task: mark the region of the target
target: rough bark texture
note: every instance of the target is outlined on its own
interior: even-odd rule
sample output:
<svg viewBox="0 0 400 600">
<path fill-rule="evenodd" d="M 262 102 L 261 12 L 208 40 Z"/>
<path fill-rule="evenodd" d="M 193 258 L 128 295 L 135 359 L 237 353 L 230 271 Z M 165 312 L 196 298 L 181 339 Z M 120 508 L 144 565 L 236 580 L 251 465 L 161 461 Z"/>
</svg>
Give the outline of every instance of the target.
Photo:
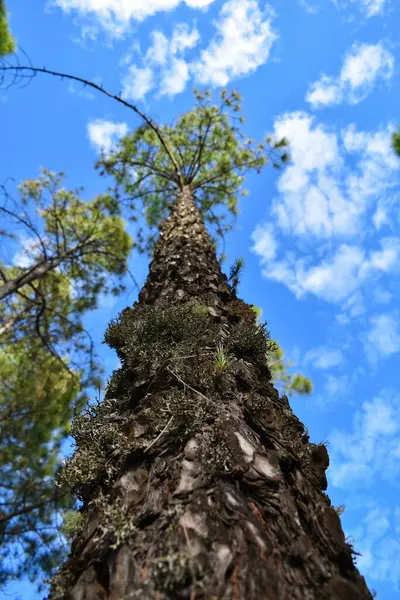
<svg viewBox="0 0 400 600">
<path fill-rule="evenodd" d="M 111 377 L 104 401 L 75 420 L 73 433 L 78 447 L 65 469 L 64 480 L 83 502 L 83 527 L 75 534 L 70 557 L 55 578 L 50 598 L 60 600 L 186 599 L 191 600 L 365 600 L 373 598 L 353 562 L 352 547 L 346 543 L 339 517 L 326 494 L 325 471 L 329 463 L 326 446 L 311 444 L 303 426 L 291 410 L 287 398 L 274 390 L 265 358 L 269 342 L 268 331 L 257 323 L 251 307 L 235 297 L 219 267 L 206 230 L 187 187 L 172 206 L 171 215 L 163 225 L 150 267 L 149 277 L 133 309 L 127 309 L 109 326 L 105 338 L 121 357 L 122 367 Z"/>
</svg>

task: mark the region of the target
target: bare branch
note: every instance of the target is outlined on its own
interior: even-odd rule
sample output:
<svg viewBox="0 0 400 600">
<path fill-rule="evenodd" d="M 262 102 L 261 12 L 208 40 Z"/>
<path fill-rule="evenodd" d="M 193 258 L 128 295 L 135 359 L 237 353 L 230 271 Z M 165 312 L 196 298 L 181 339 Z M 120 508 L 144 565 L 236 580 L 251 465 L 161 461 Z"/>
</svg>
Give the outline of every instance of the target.
<svg viewBox="0 0 400 600">
<path fill-rule="evenodd" d="M 30 66 L 24 66 L 18 65 L 14 66 L 5 64 L 0 64 L 0 71 L 13 71 L 16 77 L 19 72 L 29 71 L 34 74 L 39 73 L 43 73 L 79 82 L 94 89 L 95 89 L 108 97 L 120 103 L 126 107 L 132 110 L 145 121 L 145 122 L 156 134 L 170 159 L 175 171 L 180 188 L 182 188 L 184 184 L 180 170 L 177 161 L 169 147 L 169 145 L 162 135 L 158 126 L 134 105 L 127 101 L 121 98 L 121 96 L 110 93 L 101 86 L 93 82 L 77 76 L 47 69 L 45 67 L 41 68 Z"/>
</svg>

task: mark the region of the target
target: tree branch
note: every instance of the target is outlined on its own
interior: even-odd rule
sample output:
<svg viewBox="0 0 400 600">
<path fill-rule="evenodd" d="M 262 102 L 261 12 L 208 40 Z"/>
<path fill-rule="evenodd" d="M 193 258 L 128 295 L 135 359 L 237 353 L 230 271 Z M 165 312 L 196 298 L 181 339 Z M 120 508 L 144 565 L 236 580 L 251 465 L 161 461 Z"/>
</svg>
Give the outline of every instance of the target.
<svg viewBox="0 0 400 600">
<path fill-rule="evenodd" d="M 121 98 L 121 96 L 110 93 L 101 86 L 93 82 L 77 76 L 65 73 L 54 71 L 49 69 L 30 66 L 24 66 L 18 65 L 14 66 L 0 65 L 0 71 L 13 71 L 16 73 L 19 71 L 30 71 L 34 73 L 43 73 L 79 82 L 96 90 L 108 97 L 115 100 L 133 111 L 144 120 L 147 125 L 155 132 L 170 159 L 175 171 L 181 189 L 183 188 L 184 184 L 178 164 L 167 142 L 162 135 L 157 125 L 134 105 L 127 101 Z"/>
</svg>

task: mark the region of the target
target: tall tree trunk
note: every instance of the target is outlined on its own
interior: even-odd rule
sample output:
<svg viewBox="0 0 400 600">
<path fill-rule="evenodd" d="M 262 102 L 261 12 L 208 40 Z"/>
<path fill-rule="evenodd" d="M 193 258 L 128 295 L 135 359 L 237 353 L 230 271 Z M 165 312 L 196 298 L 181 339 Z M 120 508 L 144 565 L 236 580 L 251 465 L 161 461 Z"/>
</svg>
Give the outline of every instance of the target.
<svg viewBox="0 0 400 600">
<path fill-rule="evenodd" d="M 177 600 L 364 600 L 373 598 L 353 562 L 351 546 L 346 543 L 339 517 L 326 494 L 326 471 L 329 461 L 325 446 L 311 444 L 303 426 L 291 410 L 286 397 L 274 390 L 265 357 L 269 339 L 264 327 L 257 325 L 251 307 L 234 296 L 221 270 L 189 188 L 184 188 L 162 226 L 147 280 L 133 309 L 125 309 L 117 321 L 111 323 L 105 337 L 121 358 L 122 366 L 110 379 L 104 401 L 75 420 L 73 433 L 78 447 L 65 469 L 64 480 L 83 502 L 83 523 L 73 540 L 70 558 L 55 577 L 50 598 L 74 600 Z"/>
</svg>

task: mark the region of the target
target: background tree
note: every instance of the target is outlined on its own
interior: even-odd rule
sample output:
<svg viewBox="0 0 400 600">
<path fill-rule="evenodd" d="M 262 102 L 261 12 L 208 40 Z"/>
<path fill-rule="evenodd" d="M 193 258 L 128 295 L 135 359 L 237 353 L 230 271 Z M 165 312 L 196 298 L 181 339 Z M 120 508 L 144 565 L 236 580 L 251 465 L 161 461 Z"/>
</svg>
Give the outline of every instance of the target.
<svg viewBox="0 0 400 600">
<path fill-rule="evenodd" d="M 299 373 L 291 373 L 290 370 L 295 364 L 290 361 L 284 361 L 284 351 L 274 339 L 275 347 L 269 354 L 268 363 L 274 384 L 280 392 L 285 394 L 289 397 L 296 394 L 303 395 L 312 393 L 313 389 L 312 383 L 310 379 Z"/>
<path fill-rule="evenodd" d="M 49 568 L 58 557 L 59 540 L 55 525 L 55 509 L 70 503 L 71 498 L 54 488 L 54 476 L 59 467 L 60 446 L 68 435 L 73 414 L 85 401 L 87 389 L 97 385 L 101 371 L 90 335 L 83 326 L 83 316 L 97 305 L 100 294 L 108 293 L 119 294 L 124 290 L 121 280 L 127 270 L 127 260 L 132 244 L 114 202 L 106 194 L 86 202 L 78 196 L 82 190 L 68 191 L 61 186 L 62 175 L 43 170 L 39 178 L 23 182 L 19 187 L 19 199 L 15 200 L 3 187 L 3 202 L 0 209 L 2 227 L 0 231 L 8 256 L 3 255 L 0 264 L 0 395 L 0 540 L 1 551 L 0 584 L 23 573 L 35 578 L 41 568 Z"/>
<path fill-rule="evenodd" d="M 245 162 L 236 136 L 226 156 L 226 136 L 201 133 L 183 160 L 175 130 L 159 128 L 165 144 L 159 144 L 146 127 L 140 129 L 138 139 L 134 134 L 124 139 L 115 153 L 99 162 L 106 172 L 111 173 L 133 201 L 139 185 L 155 202 L 155 211 L 140 194 L 149 223 L 159 228 L 147 279 L 133 308 L 125 309 L 106 331 L 105 342 L 117 351 L 122 366 L 111 376 L 104 401 L 86 408 L 74 421 L 72 432 L 77 447 L 60 478 L 83 502 L 73 538 L 70 557 L 53 581 L 51 599 L 87 597 L 164 599 L 225 598 L 318 599 L 372 598 L 352 559 L 352 548 L 346 543 L 338 515 L 326 494 L 325 470 L 330 462 L 324 445 L 310 444 L 304 427 L 291 411 L 287 398 L 273 389 L 267 357 L 272 342 L 265 325 L 257 324 L 253 308 L 240 300 L 222 272 L 204 222 L 216 223 L 207 213 L 218 206 L 231 211 L 237 207 L 220 191 L 206 188 L 211 182 L 233 192 L 239 185 L 236 177 Z M 209 165 L 201 159 L 210 142 Z M 261 166 L 257 156 L 253 168 Z"/>
<path fill-rule="evenodd" d="M 4 0 L 0 0 L 0 57 L 11 53 L 15 51 L 15 44 L 10 32 L 7 17 L 7 11 Z"/>
<path fill-rule="evenodd" d="M 313 390 L 313 385 L 311 380 L 305 376 L 299 373 L 291 373 L 291 370 L 294 365 L 291 361 L 284 362 L 284 351 L 276 340 L 273 340 L 267 358 L 272 380 L 275 386 L 281 393 L 285 394 L 289 397 L 297 394 L 302 395 L 311 394 Z M 261 307 L 253 306 L 253 310 L 257 316 L 258 323 L 260 322 L 262 311 Z"/>
<path fill-rule="evenodd" d="M 398 129 L 398 132 L 393 133 L 392 140 L 393 149 L 398 156 L 400 156 L 400 126 Z"/>
</svg>

